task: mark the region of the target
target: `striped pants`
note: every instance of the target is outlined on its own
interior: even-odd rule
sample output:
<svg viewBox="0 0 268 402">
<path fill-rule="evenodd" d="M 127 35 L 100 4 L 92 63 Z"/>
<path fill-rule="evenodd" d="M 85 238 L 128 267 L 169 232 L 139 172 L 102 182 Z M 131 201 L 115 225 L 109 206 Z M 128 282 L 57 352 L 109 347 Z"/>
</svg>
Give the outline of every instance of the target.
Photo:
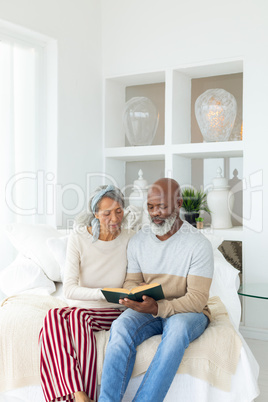
<svg viewBox="0 0 268 402">
<path fill-rule="evenodd" d="M 49 311 L 44 320 L 44 324 L 39 336 L 40 356 L 40 365 L 41 383 L 46 401 L 75 401 L 74 393 L 78 391 L 84 391 L 92 400 L 97 401 L 97 367 L 96 344 L 95 336 L 93 331 L 109 330 L 113 321 L 121 314 L 121 310 L 111 309 L 100 309 L 102 310 L 74 308 L 67 307 L 59 309 L 57 308 Z"/>
</svg>

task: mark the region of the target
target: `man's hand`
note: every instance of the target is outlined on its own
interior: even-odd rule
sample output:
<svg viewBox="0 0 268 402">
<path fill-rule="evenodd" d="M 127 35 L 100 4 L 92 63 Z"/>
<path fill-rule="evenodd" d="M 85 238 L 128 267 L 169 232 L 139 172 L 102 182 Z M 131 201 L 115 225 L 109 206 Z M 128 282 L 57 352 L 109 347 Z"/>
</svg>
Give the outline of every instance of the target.
<svg viewBox="0 0 268 402">
<path fill-rule="evenodd" d="M 156 301 L 152 298 L 148 296 L 144 295 L 143 297 L 142 295 L 143 300 L 144 301 L 140 302 L 133 301 L 127 298 L 121 299 L 120 298 L 119 303 L 138 312 L 151 314 L 153 315 L 157 315 L 158 311 L 158 305 Z"/>
</svg>

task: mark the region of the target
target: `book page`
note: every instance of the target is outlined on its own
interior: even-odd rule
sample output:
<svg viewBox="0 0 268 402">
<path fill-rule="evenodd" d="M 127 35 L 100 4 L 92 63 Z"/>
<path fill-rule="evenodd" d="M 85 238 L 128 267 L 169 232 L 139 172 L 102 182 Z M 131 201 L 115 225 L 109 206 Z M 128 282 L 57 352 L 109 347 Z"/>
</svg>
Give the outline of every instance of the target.
<svg viewBox="0 0 268 402">
<path fill-rule="evenodd" d="M 122 288 L 104 288 L 101 290 L 113 292 L 123 293 L 127 293 L 127 294 L 131 293 L 128 289 Z"/>
<path fill-rule="evenodd" d="M 160 285 L 157 283 L 151 283 L 153 284 L 144 285 L 136 287 L 131 290 L 131 293 L 135 293 L 147 290 L 148 289 L 158 286 Z"/>
</svg>

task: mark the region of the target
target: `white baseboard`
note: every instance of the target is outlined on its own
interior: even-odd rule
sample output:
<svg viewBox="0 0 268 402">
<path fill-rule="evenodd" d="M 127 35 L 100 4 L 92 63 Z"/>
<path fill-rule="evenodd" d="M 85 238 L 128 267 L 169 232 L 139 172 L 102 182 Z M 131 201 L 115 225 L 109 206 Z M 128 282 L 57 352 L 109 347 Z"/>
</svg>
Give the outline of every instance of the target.
<svg viewBox="0 0 268 402">
<path fill-rule="evenodd" d="M 261 340 L 268 341 L 268 330 L 266 329 L 261 329 L 250 327 L 245 326 L 241 326 L 240 325 L 239 330 L 245 339 L 246 338 Z"/>
</svg>

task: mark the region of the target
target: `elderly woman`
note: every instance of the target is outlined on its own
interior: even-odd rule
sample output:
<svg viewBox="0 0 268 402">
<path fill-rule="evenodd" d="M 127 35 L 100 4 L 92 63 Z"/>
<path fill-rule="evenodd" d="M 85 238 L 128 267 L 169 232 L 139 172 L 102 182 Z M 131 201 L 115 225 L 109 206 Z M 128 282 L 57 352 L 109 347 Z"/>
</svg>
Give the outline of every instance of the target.
<svg viewBox="0 0 268 402">
<path fill-rule="evenodd" d="M 68 300 L 68 308 L 50 310 L 45 318 L 43 327 L 40 334 L 40 347 L 41 353 L 40 366 L 42 387 L 46 401 L 64 401 L 87 402 L 97 400 L 96 346 L 94 331 L 109 330 L 112 323 L 121 313 L 119 304 L 114 305 L 106 301 L 101 291 L 102 287 L 122 287 L 125 278 L 127 262 L 126 249 L 131 233 L 125 229 L 121 229 L 124 212 L 124 199 L 120 190 L 113 186 L 100 186 L 89 200 L 90 214 L 79 218 L 74 232 L 70 235 L 68 243 L 63 287 L 65 296 Z"/>
</svg>

